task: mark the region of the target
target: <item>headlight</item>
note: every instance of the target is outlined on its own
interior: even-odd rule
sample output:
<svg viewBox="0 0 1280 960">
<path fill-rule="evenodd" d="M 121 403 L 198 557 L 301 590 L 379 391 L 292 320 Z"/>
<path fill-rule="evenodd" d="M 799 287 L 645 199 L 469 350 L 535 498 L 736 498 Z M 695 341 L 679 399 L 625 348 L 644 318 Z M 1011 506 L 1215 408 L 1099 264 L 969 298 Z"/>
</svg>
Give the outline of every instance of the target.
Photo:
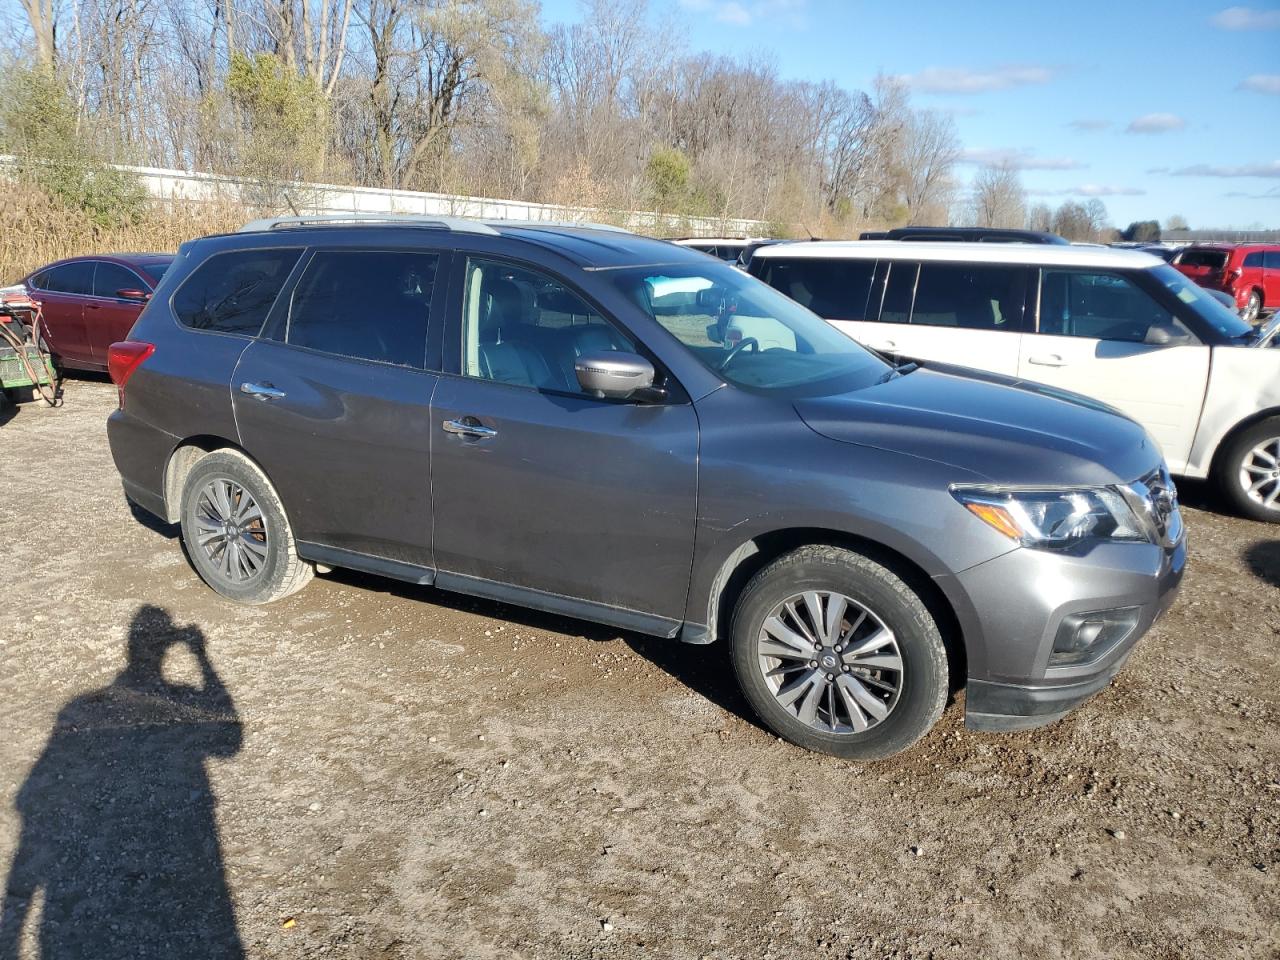
<svg viewBox="0 0 1280 960">
<path fill-rule="evenodd" d="M 1152 535 L 1144 518 L 1138 516 L 1121 493 L 1114 487 L 1098 487 L 1055 490 L 982 486 L 954 486 L 950 489 L 954 497 L 972 513 L 997 531 L 1024 546 L 1046 548 L 1064 547 L 1091 540 L 1152 542 Z"/>
</svg>

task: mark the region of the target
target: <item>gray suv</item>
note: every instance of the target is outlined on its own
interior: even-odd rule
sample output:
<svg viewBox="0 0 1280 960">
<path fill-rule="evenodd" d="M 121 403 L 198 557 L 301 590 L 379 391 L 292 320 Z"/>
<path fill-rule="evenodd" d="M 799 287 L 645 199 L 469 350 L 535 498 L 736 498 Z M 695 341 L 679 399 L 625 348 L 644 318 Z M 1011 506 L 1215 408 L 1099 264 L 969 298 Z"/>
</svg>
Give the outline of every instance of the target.
<svg viewBox="0 0 1280 960">
<path fill-rule="evenodd" d="M 740 687 L 766 727 L 796 744 L 848 758 L 881 758 L 910 746 L 936 723 L 952 690 L 967 682 L 966 724 L 994 731 L 1050 723 L 1104 686 L 1176 593 L 1187 549 L 1174 489 L 1156 446 L 1142 428 L 1107 407 L 1068 393 L 943 366 L 891 365 L 761 282 L 692 250 L 606 228 L 421 219 L 395 222 L 285 218 L 185 244 L 133 331 L 109 356 L 121 403 L 108 422 L 111 447 L 129 499 L 180 528 L 193 566 L 214 591 L 244 604 L 273 601 L 304 587 L 317 567 L 343 566 L 698 644 L 727 637 Z"/>
</svg>

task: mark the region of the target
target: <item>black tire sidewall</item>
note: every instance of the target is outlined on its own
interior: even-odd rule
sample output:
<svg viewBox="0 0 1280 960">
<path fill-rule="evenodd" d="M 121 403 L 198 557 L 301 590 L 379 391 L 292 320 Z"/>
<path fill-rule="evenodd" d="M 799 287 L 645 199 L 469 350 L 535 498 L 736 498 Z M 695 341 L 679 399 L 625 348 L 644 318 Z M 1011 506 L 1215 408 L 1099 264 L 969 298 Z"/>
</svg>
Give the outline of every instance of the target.
<svg viewBox="0 0 1280 960">
<path fill-rule="evenodd" d="M 188 557 L 192 565 L 205 583 L 221 595 L 242 603 L 253 604 L 266 602 L 276 596 L 288 573 L 291 535 L 289 524 L 277 497 L 260 472 L 251 467 L 244 458 L 225 453 L 212 453 L 194 464 L 184 483 L 181 504 L 181 530 Z M 217 477 L 228 479 L 248 490 L 261 509 L 268 528 L 267 556 L 262 574 L 245 585 L 230 584 L 218 574 L 195 539 L 195 511 L 199 493 L 204 486 Z"/>
<path fill-rule="evenodd" d="M 948 679 L 946 654 L 937 628 L 920 598 L 895 574 L 854 553 L 846 554 L 862 562 L 841 566 L 828 560 L 800 558 L 766 567 L 745 589 L 734 612 L 731 643 L 735 671 L 745 696 L 767 728 L 798 746 L 850 759 L 879 759 L 901 751 L 919 739 L 935 724 L 947 697 Z M 756 646 L 763 621 L 776 605 L 787 598 L 808 589 L 842 593 L 873 611 L 895 635 L 904 661 L 903 686 L 899 701 L 887 718 L 865 732 L 854 735 L 824 734 L 799 721 L 778 705 L 759 668 Z"/>
<path fill-rule="evenodd" d="M 1246 453 L 1265 440 L 1280 438 L 1280 418 L 1273 417 L 1262 421 L 1246 429 L 1232 439 L 1223 451 L 1218 464 L 1217 477 L 1219 491 L 1236 512 L 1246 517 L 1263 522 L 1280 523 L 1280 510 L 1270 510 L 1250 499 L 1240 484 L 1239 477 L 1242 461 Z"/>
</svg>

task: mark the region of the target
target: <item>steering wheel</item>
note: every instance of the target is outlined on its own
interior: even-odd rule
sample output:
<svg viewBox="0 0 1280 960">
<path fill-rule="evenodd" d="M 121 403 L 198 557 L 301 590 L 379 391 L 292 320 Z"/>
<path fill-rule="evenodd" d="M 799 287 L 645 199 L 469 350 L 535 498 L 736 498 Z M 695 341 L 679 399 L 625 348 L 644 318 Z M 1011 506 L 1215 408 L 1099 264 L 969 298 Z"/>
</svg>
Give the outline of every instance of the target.
<svg viewBox="0 0 1280 960">
<path fill-rule="evenodd" d="M 727 354 L 718 366 L 718 370 L 724 371 L 732 361 L 741 352 L 749 345 L 751 345 L 753 353 L 760 353 L 759 343 L 755 337 L 745 337 L 736 344 Z"/>
</svg>

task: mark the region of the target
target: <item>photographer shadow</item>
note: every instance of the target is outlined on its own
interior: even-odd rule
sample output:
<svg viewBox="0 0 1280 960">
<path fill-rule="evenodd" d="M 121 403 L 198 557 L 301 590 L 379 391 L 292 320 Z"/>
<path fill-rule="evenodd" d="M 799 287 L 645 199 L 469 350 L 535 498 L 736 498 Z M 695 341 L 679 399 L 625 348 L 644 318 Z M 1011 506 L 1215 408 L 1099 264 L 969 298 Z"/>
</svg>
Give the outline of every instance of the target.
<svg viewBox="0 0 1280 960">
<path fill-rule="evenodd" d="M 203 634 L 194 627 L 177 627 L 163 609 L 147 605 L 137 610 L 130 627 L 126 666 L 109 686 L 72 699 L 61 710 L 45 748 L 16 796 L 22 824 L 19 845 L 8 873 L 0 916 L 0 960 L 16 960 L 27 920 L 35 926 L 41 960 L 154 956 L 238 960 L 244 955 L 226 879 L 215 819 L 216 800 L 204 765 L 208 757 L 230 757 L 241 749 L 241 726 L 230 697 L 207 657 Z M 167 682 L 160 670 L 167 651 L 185 645 L 195 657 L 202 678 L 199 686 Z M 31 913 L 39 900 L 39 924 Z"/>
</svg>

